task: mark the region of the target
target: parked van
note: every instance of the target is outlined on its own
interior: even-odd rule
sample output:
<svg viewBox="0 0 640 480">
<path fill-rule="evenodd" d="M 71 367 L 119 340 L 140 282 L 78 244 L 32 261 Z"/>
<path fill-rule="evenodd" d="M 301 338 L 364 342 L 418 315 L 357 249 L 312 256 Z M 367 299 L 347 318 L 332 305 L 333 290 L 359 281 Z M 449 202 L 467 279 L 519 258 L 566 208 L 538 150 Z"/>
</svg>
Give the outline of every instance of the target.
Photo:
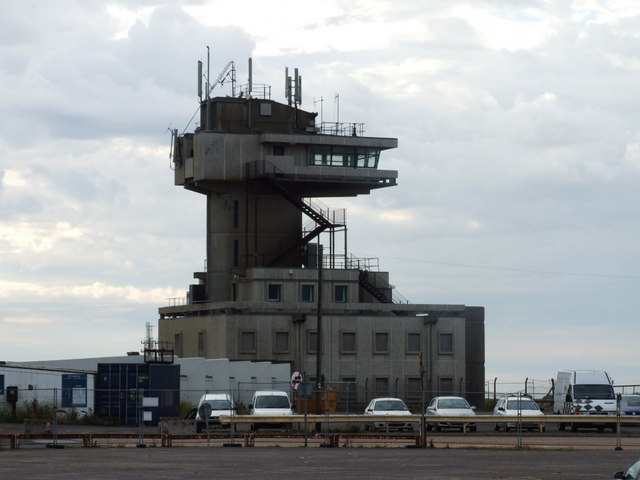
<svg viewBox="0 0 640 480">
<path fill-rule="evenodd" d="M 228 393 L 207 393 L 202 396 L 199 402 L 196 415 L 196 426 L 198 434 L 208 425 L 209 428 L 222 428 L 219 417 L 222 415 L 232 416 L 236 410 L 231 397 Z M 205 414 L 206 411 L 211 411 L 207 419 Z M 204 404 L 209 405 L 203 407 Z"/>
<path fill-rule="evenodd" d="M 616 399 L 613 387 L 613 382 L 606 371 L 588 370 L 562 370 L 558 372 L 555 384 L 553 414 L 572 415 L 599 415 L 616 416 Z M 615 431 L 616 423 L 607 424 L 569 423 L 559 423 L 559 430 L 564 430 L 567 425 L 574 431 L 581 427 L 595 427 L 600 431 L 604 430 L 605 426 Z"/>
<path fill-rule="evenodd" d="M 292 407 L 288 395 L 285 391 L 271 390 L 263 390 L 254 392 L 251 404 L 249 405 L 250 415 L 279 416 L 287 416 L 293 414 Z M 282 424 L 266 423 L 262 424 L 253 424 L 253 430 L 261 426 L 267 426 L 272 427 L 277 426 L 281 428 Z"/>
</svg>

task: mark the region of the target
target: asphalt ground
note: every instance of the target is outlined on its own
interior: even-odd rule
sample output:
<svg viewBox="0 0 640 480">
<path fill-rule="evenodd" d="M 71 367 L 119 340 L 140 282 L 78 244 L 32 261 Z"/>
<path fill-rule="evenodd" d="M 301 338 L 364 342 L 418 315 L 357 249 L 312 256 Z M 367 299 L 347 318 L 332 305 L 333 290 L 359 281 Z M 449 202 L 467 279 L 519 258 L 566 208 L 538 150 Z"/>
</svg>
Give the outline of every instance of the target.
<svg viewBox="0 0 640 480">
<path fill-rule="evenodd" d="M 618 451 L 560 451 L 479 449 L 351 448 L 276 448 L 272 447 L 250 448 L 229 448 L 211 447 L 175 448 L 89 448 L 0 450 L 0 478 L 5 480 L 76 479 L 257 479 L 267 478 L 360 480 L 365 479 L 476 479 L 544 480 L 557 479 L 612 479 L 614 471 L 623 470 L 639 458 L 638 452 Z"/>
</svg>

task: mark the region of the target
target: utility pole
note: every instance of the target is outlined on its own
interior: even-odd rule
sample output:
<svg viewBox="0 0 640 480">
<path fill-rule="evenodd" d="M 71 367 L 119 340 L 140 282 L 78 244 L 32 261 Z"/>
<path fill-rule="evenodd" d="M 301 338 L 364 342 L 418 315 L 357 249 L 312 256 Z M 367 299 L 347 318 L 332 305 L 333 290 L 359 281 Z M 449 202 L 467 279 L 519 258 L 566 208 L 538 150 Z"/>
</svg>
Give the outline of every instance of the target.
<svg viewBox="0 0 640 480">
<path fill-rule="evenodd" d="M 317 307 L 317 332 L 316 373 L 316 380 L 317 384 L 316 395 L 316 414 L 321 414 L 322 382 L 321 359 L 322 361 L 322 325 L 323 283 L 323 247 L 320 243 L 318 246 L 318 284 Z"/>
</svg>

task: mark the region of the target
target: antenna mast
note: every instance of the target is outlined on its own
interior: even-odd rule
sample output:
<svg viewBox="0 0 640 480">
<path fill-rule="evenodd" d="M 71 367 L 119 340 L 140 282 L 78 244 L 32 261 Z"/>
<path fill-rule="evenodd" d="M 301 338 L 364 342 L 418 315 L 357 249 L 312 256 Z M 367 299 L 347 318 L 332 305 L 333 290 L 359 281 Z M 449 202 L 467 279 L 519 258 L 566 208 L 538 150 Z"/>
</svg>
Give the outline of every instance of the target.
<svg viewBox="0 0 640 480">
<path fill-rule="evenodd" d="M 320 122 L 322 125 L 323 121 L 323 96 L 321 96 L 319 100 L 315 100 L 315 97 L 314 100 L 314 108 L 317 103 L 320 103 Z"/>
<path fill-rule="evenodd" d="M 294 68 L 294 77 L 293 79 L 289 76 L 288 71 L 288 66 L 285 69 L 285 97 L 287 98 L 289 106 L 296 106 L 301 104 L 302 96 L 302 79 L 298 72 L 298 68 Z"/>
</svg>

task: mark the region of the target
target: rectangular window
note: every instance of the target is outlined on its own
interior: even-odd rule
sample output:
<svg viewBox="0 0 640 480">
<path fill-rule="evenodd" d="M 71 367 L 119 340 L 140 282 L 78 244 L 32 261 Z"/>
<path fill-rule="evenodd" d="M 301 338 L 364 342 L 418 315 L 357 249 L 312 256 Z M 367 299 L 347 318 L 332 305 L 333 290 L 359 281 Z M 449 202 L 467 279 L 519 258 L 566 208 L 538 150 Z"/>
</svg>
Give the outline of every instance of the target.
<svg viewBox="0 0 640 480">
<path fill-rule="evenodd" d="M 314 302 L 315 300 L 315 285 L 309 284 L 303 284 L 301 287 L 301 298 L 302 302 Z"/>
<path fill-rule="evenodd" d="M 453 395 L 455 394 L 453 386 L 453 378 L 449 377 L 439 377 L 439 385 L 440 395 L 444 396 Z"/>
<path fill-rule="evenodd" d="M 234 228 L 238 228 L 239 226 L 239 202 L 236 200 L 234 200 L 233 205 L 233 224 Z"/>
<path fill-rule="evenodd" d="M 267 297 L 267 301 L 272 302 L 279 302 L 281 301 L 282 285 L 280 284 L 269 284 L 268 287 Z"/>
<path fill-rule="evenodd" d="M 453 334 L 451 333 L 439 333 L 439 354 L 454 354 Z"/>
<path fill-rule="evenodd" d="M 336 285 L 334 289 L 334 301 L 337 303 L 346 303 L 348 299 L 347 296 L 347 286 L 345 285 Z"/>
<path fill-rule="evenodd" d="M 274 353 L 289 353 L 289 332 L 285 331 L 280 332 L 274 332 Z"/>
<path fill-rule="evenodd" d="M 183 355 L 182 334 L 183 333 L 176 333 L 174 336 L 174 354 L 179 357 L 180 357 L 184 356 Z"/>
<path fill-rule="evenodd" d="M 407 353 L 413 354 L 422 352 L 421 343 L 421 333 L 408 332 L 407 337 Z"/>
<path fill-rule="evenodd" d="M 417 398 L 421 397 L 421 381 L 420 377 L 407 377 L 407 387 L 406 396 L 409 398 Z"/>
<path fill-rule="evenodd" d="M 273 155 L 276 156 L 284 156 L 284 146 L 282 145 L 274 145 L 273 148 Z"/>
<path fill-rule="evenodd" d="M 389 396 L 389 379 L 386 377 L 376 377 L 374 380 L 375 396 Z"/>
<path fill-rule="evenodd" d="M 341 353 L 347 353 L 349 354 L 356 353 L 356 332 L 342 332 L 341 337 Z"/>
<path fill-rule="evenodd" d="M 240 342 L 239 347 L 239 353 L 256 353 L 256 331 L 241 331 L 239 339 Z"/>
<path fill-rule="evenodd" d="M 374 353 L 378 353 L 378 354 L 382 353 L 384 354 L 389 353 L 389 336 L 388 332 L 374 332 Z"/>
<path fill-rule="evenodd" d="M 203 331 L 198 333 L 198 341 L 197 343 L 198 347 L 198 351 L 197 356 L 200 357 L 206 357 L 206 332 Z"/>
<path fill-rule="evenodd" d="M 307 352 L 310 353 L 317 353 L 317 347 L 318 343 L 317 342 L 318 340 L 316 331 L 307 331 Z"/>
</svg>

